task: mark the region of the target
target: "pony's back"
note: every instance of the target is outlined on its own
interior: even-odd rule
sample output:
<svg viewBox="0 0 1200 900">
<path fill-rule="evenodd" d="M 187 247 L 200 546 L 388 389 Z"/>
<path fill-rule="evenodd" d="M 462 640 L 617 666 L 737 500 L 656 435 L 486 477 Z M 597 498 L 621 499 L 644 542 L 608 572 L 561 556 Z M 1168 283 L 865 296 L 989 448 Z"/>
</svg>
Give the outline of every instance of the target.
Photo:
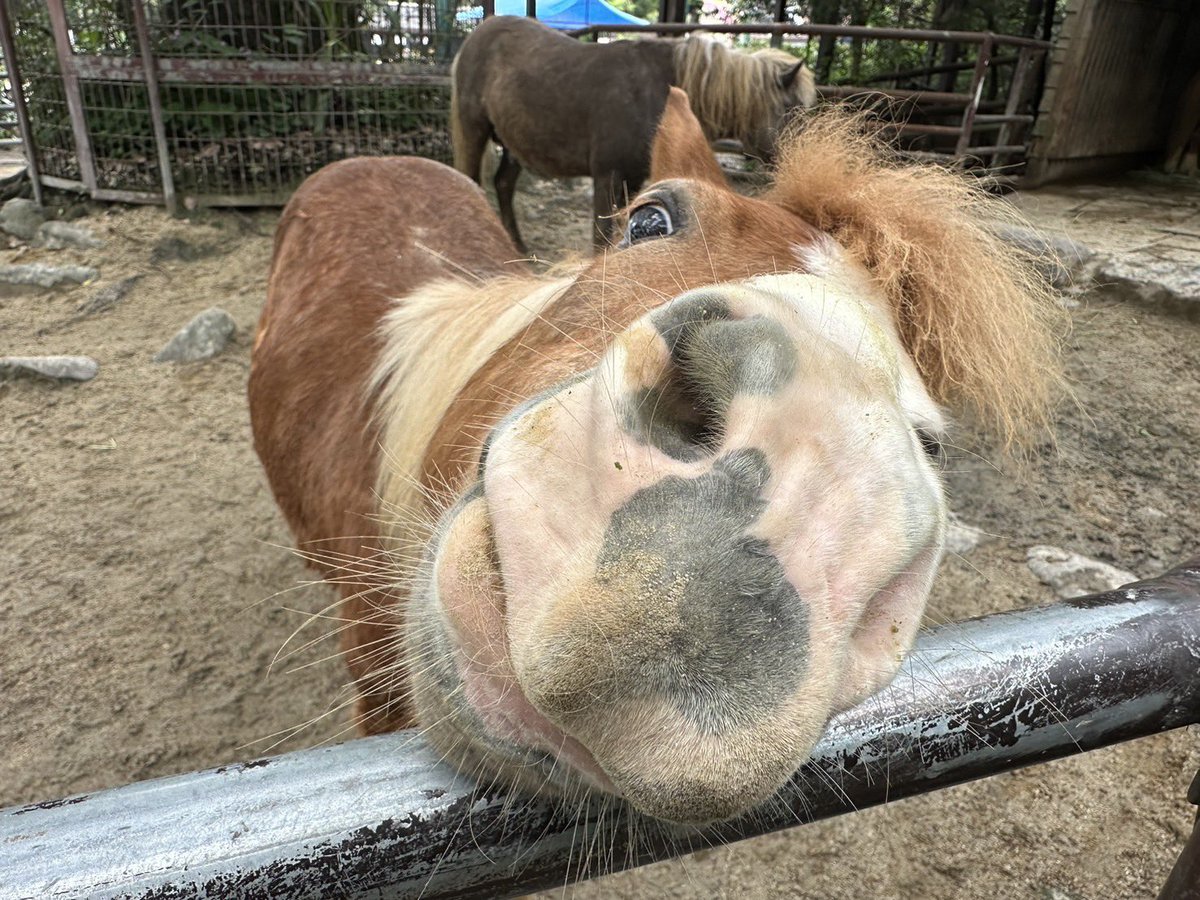
<svg viewBox="0 0 1200 900">
<path fill-rule="evenodd" d="M 543 176 L 562 177 L 592 175 L 594 160 L 636 157 L 646 161 L 649 143 L 673 79 L 672 43 L 648 40 L 599 45 L 573 40 L 535 21 L 520 17 L 498 16 L 483 21 L 463 43 L 452 68 L 451 129 L 457 169 L 478 181 L 483 147 L 493 137 L 525 165 Z"/>
</svg>

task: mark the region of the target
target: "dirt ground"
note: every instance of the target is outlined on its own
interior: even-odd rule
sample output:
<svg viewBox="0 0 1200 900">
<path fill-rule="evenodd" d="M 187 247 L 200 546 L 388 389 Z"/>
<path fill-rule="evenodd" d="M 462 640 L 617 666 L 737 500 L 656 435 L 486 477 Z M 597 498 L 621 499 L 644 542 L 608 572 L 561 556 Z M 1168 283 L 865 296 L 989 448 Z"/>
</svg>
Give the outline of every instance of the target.
<svg viewBox="0 0 1200 900">
<path fill-rule="evenodd" d="M 321 620 L 291 635 L 332 599 L 296 558 L 252 451 L 244 393 L 251 335 L 264 294 L 275 212 L 200 212 L 191 220 L 173 220 L 154 208 L 97 208 L 82 222 L 108 243 L 95 252 L 28 250 L 13 242 L 0 261 L 86 262 L 102 270 L 98 283 L 65 290 L 0 294 L 0 354 L 88 354 L 100 361 L 100 375 L 90 383 L 0 382 L 0 788 L 0 806 L 45 799 L 346 738 L 345 675 Z M 1182 799 L 1200 760 L 1198 734 L 1180 731 L 599 880 L 546 896 L 613 897 L 863 898 L 960 897 L 1114 900 L 1153 897 L 1183 842 L 1194 812 Z M 947 471 L 954 509 L 991 537 L 963 557 L 948 557 L 930 606 L 931 622 L 1048 602 L 1053 596 L 1025 567 L 1026 548 L 1053 543 L 1149 577 L 1200 551 L 1200 317 L 1133 300 L 1127 285 L 1089 291 L 1078 298 L 1067 362 L 1081 404 L 1061 411 L 1058 449 L 1042 454 L 1022 477 L 984 460 L 977 437 L 965 432 Z M 1167 184 L 1044 192 L 1021 199 L 1035 219 L 1088 244 L 1123 253 L 1163 242 L 1154 210 L 1170 209 L 1167 243 L 1200 238 L 1200 194 Z M 588 185 L 532 183 L 522 194 L 520 212 L 531 246 L 547 260 L 587 250 Z M 194 314 L 213 305 L 229 311 L 240 326 L 235 345 L 213 361 L 183 366 L 154 364 L 150 357 Z M 75 319 L 77 309 L 101 286 L 141 275 L 128 296 L 110 311 Z"/>
</svg>

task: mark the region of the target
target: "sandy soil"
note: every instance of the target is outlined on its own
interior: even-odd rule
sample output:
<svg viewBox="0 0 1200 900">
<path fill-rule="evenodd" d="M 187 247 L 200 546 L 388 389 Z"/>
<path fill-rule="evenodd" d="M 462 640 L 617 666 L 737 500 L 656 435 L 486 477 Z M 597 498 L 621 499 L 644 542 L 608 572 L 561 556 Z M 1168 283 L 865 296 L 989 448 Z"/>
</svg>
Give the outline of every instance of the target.
<svg viewBox="0 0 1200 900">
<path fill-rule="evenodd" d="M 333 597 L 324 585 L 301 587 L 310 577 L 294 554 L 252 452 L 244 395 L 251 334 L 264 293 L 274 213 L 200 213 L 192 221 L 172 220 L 156 209 L 97 209 L 85 221 L 108 245 L 89 252 L 3 250 L 3 261 L 86 262 L 102 269 L 99 283 L 75 289 L 0 294 L 0 354 L 85 353 L 100 361 L 100 377 L 81 386 L 19 380 L 0 384 L 0 741 L 0 806 L 39 800 L 346 737 L 344 673 L 320 620 L 288 639 Z M 863 897 L 1138 898 L 1153 896 L 1184 840 L 1194 811 L 1181 799 L 1200 759 L 1196 734 L 1177 732 L 588 883 L 567 891 L 581 897 L 859 898 Z M 973 454 L 980 444 L 967 432 L 948 470 L 953 505 L 964 519 L 993 536 L 966 556 L 948 558 L 931 605 L 932 622 L 1052 600 L 1025 566 L 1025 548 L 1042 542 L 1067 547 L 1150 577 L 1200 550 L 1200 489 L 1195 452 L 1200 440 L 1200 322 L 1131 301 L 1114 290 L 1087 293 L 1076 310 L 1068 363 L 1082 405 L 1062 412 L 1059 449 L 1039 457 L 1021 479 Z M 549 260 L 587 249 L 587 185 L 538 186 L 522 195 L 520 212 L 530 245 Z M 187 366 L 157 365 L 149 359 L 190 316 L 212 305 L 229 310 L 241 329 L 235 345 L 214 361 Z M 132 275 L 142 278 L 112 311 L 71 320 L 97 288 Z M 1087 242 L 1108 226 L 1085 220 L 1048 194 L 1046 220 Z"/>
</svg>

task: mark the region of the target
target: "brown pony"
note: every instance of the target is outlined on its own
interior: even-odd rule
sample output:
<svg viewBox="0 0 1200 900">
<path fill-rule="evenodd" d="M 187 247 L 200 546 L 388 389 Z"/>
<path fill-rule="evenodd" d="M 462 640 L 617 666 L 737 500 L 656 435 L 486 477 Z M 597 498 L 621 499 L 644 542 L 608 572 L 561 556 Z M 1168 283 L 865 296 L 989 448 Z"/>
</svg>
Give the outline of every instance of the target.
<svg viewBox="0 0 1200 900">
<path fill-rule="evenodd" d="M 783 51 L 767 50 L 739 55 L 707 35 L 693 35 L 682 41 L 642 40 L 599 44 L 576 41 L 532 19 L 499 15 L 485 20 L 469 35 L 455 59 L 452 72 L 451 126 L 456 168 L 479 183 L 482 157 L 489 138 L 503 147 L 495 182 L 501 220 L 518 247 L 524 250 L 511 202 L 522 164 L 545 177 L 592 176 L 594 189 L 594 240 L 598 247 L 609 242 L 614 211 L 641 187 L 649 172 L 651 143 L 671 85 L 685 90 L 708 139 L 739 138 L 747 154 L 770 160 L 778 131 L 793 108 L 812 106 L 817 98 L 812 74 L 802 63 Z"/>
<path fill-rule="evenodd" d="M 996 203 L 944 170 L 893 166 L 845 115 L 823 114 L 783 147 L 775 187 L 755 200 L 727 188 L 684 94 L 672 89 L 654 142 L 650 185 L 624 212 L 621 246 L 556 277 L 530 274 L 476 185 L 455 171 L 422 159 L 357 159 L 331 165 L 306 181 L 283 213 L 248 386 L 256 449 L 299 545 L 342 592 L 343 644 L 359 688 L 358 725 L 366 733 L 416 725 L 463 770 L 575 799 L 592 790 L 623 798 L 644 813 L 681 823 L 719 821 L 770 797 L 805 759 L 830 717 L 888 683 L 911 643 L 941 557 L 947 513 L 936 458 L 926 451 L 947 428 L 942 403 L 978 413 L 1007 437 L 1044 422 L 1057 377 L 1052 330 L 1058 311 L 1028 266 L 984 227 Z"/>
</svg>

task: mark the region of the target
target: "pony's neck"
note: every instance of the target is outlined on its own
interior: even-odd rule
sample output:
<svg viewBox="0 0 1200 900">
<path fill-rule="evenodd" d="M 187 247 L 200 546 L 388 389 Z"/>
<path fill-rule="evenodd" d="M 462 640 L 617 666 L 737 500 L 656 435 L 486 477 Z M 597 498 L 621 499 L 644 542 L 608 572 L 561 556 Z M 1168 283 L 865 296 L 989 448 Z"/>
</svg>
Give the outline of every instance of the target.
<svg viewBox="0 0 1200 900">
<path fill-rule="evenodd" d="M 377 489 L 386 530 L 405 544 L 433 526 L 426 511 L 427 489 L 422 486 L 422 462 L 441 421 L 473 376 L 490 357 L 530 325 L 573 282 L 571 277 L 548 280 L 532 278 L 500 278 L 477 284 L 454 279 L 432 281 L 399 300 L 382 322 L 383 350 L 368 388 L 380 426 L 381 452 Z M 389 523 L 403 523 L 402 533 Z"/>
</svg>

